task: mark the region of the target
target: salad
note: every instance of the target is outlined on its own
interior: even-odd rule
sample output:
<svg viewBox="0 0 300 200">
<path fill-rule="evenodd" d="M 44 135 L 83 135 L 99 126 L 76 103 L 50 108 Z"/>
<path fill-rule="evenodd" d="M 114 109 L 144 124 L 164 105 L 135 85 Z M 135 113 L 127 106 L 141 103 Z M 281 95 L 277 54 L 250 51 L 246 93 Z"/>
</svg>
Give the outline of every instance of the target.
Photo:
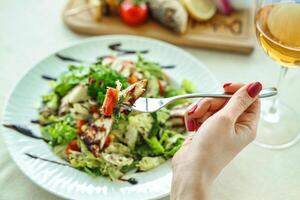
<svg viewBox="0 0 300 200">
<path fill-rule="evenodd" d="M 142 96 L 147 97 L 168 97 L 180 94 L 193 92 L 193 85 L 185 79 L 180 88 L 174 88 L 159 64 L 149 61 L 138 55 L 135 62 L 118 58 L 113 56 L 105 57 L 95 64 L 90 66 L 69 66 L 67 71 L 63 72 L 59 79 L 50 81 L 51 89 L 48 94 L 42 97 L 42 104 L 39 110 L 39 122 L 42 135 L 49 143 L 56 155 L 69 162 L 71 166 L 94 176 L 107 176 L 113 180 L 119 179 L 130 170 L 147 171 L 160 165 L 173 156 L 183 143 L 185 129 L 183 117 L 185 107 L 191 103 L 187 100 L 182 100 L 172 103 L 166 108 L 154 113 L 140 113 L 129 110 L 130 106 L 134 104 L 135 100 Z"/>
</svg>

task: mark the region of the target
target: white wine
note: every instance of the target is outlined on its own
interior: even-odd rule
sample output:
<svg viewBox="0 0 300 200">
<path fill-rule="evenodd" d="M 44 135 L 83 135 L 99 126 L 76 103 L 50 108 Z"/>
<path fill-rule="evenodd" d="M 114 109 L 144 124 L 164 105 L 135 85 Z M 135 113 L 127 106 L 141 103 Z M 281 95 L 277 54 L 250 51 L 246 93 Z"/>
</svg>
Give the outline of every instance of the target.
<svg viewBox="0 0 300 200">
<path fill-rule="evenodd" d="M 261 46 L 268 55 L 281 65 L 285 67 L 300 67 L 300 4 L 294 3 L 285 3 L 283 4 L 274 4 L 265 6 L 260 9 L 257 13 L 255 19 L 256 30 L 256 34 Z"/>
</svg>

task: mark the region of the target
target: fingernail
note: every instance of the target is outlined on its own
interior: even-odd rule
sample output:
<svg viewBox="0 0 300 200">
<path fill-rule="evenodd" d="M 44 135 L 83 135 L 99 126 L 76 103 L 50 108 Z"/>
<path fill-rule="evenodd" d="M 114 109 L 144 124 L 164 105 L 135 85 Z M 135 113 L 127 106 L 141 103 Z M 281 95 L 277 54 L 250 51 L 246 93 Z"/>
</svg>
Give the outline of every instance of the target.
<svg viewBox="0 0 300 200">
<path fill-rule="evenodd" d="M 188 131 L 194 131 L 195 129 L 195 125 L 194 120 L 188 120 L 187 125 Z"/>
<path fill-rule="evenodd" d="M 199 121 L 196 125 L 195 130 L 197 130 L 201 127 L 202 123 L 200 122 Z"/>
<path fill-rule="evenodd" d="M 223 88 L 225 88 L 231 85 L 233 83 L 225 83 L 223 86 Z"/>
<path fill-rule="evenodd" d="M 198 106 L 199 105 L 195 104 L 189 109 L 188 114 L 188 115 L 192 115 L 190 114 L 194 113 Z"/>
<path fill-rule="evenodd" d="M 247 91 L 250 97 L 254 98 L 255 97 L 259 94 L 262 89 L 262 84 L 260 82 L 256 82 L 251 84 L 250 84 L 247 89 Z"/>
</svg>

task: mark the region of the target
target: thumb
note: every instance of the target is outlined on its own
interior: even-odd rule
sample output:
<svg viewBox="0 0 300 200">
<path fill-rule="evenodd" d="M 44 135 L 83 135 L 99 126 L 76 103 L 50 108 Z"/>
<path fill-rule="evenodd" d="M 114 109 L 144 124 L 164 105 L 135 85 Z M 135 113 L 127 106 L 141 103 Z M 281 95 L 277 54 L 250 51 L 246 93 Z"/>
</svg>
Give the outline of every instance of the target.
<svg viewBox="0 0 300 200">
<path fill-rule="evenodd" d="M 255 82 L 244 86 L 237 91 L 231 98 L 222 110 L 227 113 L 231 113 L 229 114 L 234 118 L 234 122 L 258 97 L 258 95 L 262 89 L 262 84 L 259 82 Z"/>
</svg>

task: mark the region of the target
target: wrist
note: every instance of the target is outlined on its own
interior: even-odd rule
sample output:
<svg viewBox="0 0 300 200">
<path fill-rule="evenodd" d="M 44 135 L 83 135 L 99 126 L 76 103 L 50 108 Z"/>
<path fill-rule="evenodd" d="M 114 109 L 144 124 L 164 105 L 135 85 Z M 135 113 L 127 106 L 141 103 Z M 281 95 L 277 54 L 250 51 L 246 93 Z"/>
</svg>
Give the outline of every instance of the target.
<svg viewBox="0 0 300 200">
<path fill-rule="evenodd" d="M 211 187 L 212 181 L 206 172 L 201 170 L 196 172 L 186 168 L 182 170 L 178 169 L 174 170 L 172 182 L 171 197 L 172 200 L 181 199 L 190 199 L 188 200 L 197 199 L 201 199 L 205 200 L 208 199 L 209 191 Z"/>
</svg>

